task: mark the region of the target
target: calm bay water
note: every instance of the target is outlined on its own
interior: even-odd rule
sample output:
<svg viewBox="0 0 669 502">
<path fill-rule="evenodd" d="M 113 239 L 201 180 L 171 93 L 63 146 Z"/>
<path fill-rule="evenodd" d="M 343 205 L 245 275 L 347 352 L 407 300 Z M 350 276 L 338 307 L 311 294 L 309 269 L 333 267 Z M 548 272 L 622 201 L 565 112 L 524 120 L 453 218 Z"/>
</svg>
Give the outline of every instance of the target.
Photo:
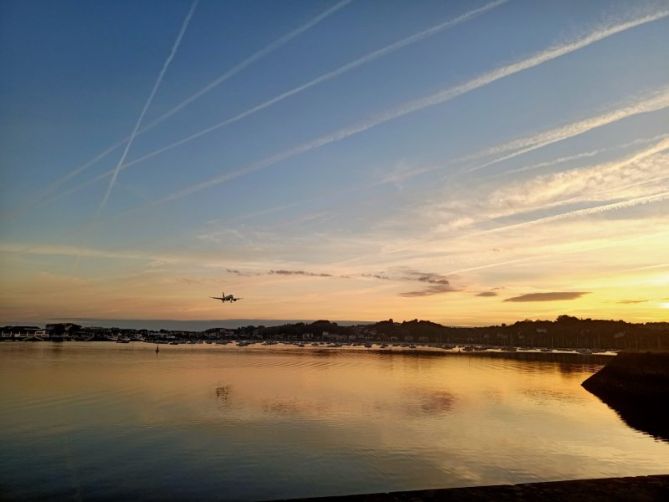
<svg viewBox="0 0 669 502">
<path fill-rule="evenodd" d="M 0 343 L 0 498 L 59 498 L 230 499 L 265 499 L 547 480 L 666 473 L 669 469 L 669 445 L 627 427 L 613 411 L 579 385 L 600 366 L 579 362 L 534 361 L 460 355 L 426 355 L 286 347 L 161 346 L 159 355 L 147 344 L 57 343 Z"/>
</svg>

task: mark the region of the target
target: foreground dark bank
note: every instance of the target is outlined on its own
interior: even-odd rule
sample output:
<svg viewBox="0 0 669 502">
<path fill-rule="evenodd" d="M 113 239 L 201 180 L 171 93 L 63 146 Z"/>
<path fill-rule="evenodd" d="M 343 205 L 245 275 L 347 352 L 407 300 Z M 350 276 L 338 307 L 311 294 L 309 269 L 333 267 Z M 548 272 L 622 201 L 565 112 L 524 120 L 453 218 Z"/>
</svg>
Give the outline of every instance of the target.
<svg viewBox="0 0 669 502">
<path fill-rule="evenodd" d="M 469 501 L 489 500 L 502 501 L 512 500 L 533 501 L 559 500 L 564 501 L 642 501 L 669 500 L 669 475 L 646 476 L 564 481 L 508 485 L 501 485 L 414 491 L 368 494 L 338 497 L 327 497 L 301 500 L 316 500 L 325 502 L 344 501 L 411 501 L 434 500 Z"/>
<path fill-rule="evenodd" d="M 583 382 L 583 387 L 595 395 L 615 411 L 630 426 L 660 439 L 669 440 L 669 352 L 631 353 L 620 353 L 599 371 Z"/>
</svg>

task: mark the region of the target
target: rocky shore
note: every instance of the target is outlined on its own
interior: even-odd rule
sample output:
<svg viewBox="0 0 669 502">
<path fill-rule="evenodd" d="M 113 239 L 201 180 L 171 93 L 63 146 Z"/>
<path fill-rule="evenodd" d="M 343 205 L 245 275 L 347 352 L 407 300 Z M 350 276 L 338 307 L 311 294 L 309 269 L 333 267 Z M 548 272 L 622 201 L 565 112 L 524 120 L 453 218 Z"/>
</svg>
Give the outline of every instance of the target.
<svg viewBox="0 0 669 502">
<path fill-rule="evenodd" d="M 669 440 L 669 352 L 631 352 L 619 354 L 613 358 L 599 371 L 582 383 L 583 387 L 595 395 L 617 412 L 622 419 L 630 426 L 664 440 Z"/>
</svg>

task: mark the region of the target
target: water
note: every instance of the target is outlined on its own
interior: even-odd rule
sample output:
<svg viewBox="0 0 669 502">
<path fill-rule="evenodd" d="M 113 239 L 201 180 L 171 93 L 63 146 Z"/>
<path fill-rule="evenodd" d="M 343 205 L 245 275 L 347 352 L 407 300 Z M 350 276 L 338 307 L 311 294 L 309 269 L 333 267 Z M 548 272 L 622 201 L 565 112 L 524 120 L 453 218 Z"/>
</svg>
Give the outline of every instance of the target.
<svg viewBox="0 0 669 502">
<path fill-rule="evenodd" d="M 147 344 L 75 343 L 7 343 L 0 344 L 0 497 L 22 498 L 199 499 L 266 499 L 548 480 L 666 473 L 669 469 L 669 445 L 627 427 L 615 413 L 579 386 L 599 366 L 580 362 L 537 361 L 458 355 L 439 356 L 281 347 L 162 346 L 159 355 Z"/>
</svg>

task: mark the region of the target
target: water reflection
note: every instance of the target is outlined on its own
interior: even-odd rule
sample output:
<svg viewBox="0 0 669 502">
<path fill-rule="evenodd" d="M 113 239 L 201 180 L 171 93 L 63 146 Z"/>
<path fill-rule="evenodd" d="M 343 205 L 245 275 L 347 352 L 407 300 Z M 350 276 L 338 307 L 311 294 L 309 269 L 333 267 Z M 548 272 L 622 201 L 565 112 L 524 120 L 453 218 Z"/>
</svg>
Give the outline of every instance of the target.
<svg viewBox="0 0 669 502">
<path fill-rule="evenodd" d="M 454 395 L 446 391 L 437 390 L 429 393 L 424 393 L 421 397 L 421 401 L 420 408 L 423 413 L 436 415 L 451 411 L 456 399 Z"/>
<path fill-rule="evenodd" d="M 230 386 L 220 386 L 215 388 L 215 390 L 217 398 L 222 401 L 227 401 L 230 391 Z"/>
<path fill-rule="evenodd" d="M 138 344 L 28 344 L 0 343 L 0 485 L 12 498 L 129 498 L 264 499 L 571 478 L 660 473 L 669 463 L 669 444 L 658 442 L 627 427 L 610 409 L 582 388 L 580 383 L 600 366 L 591 359 L 540 355 L 510 357 L 330 351 L 274 347 L 258 350 L 211 346 L 163 346 L 157 356 L 153 346 Z"/>
<path fill-rule="evenodd" d="M 229 385 L 216 387 L 215 392 L 217 400 L 220 406 L 228 406 L 229 402 L 231 388 L 232 387 Z"/>
<path fill-rule="evenodd" d="M 623 421 L 628 425 L 633 428 L 660 440 L 669 441 L 669 403 L 665 400 L 654 400 L 642 397 L 642 398 L 635 399 L 628 396 L 624 397 L 616 396 L 610 393 L 600 392 L 591 389 L 591 392 L 618 414 Z"/>
</svg>

